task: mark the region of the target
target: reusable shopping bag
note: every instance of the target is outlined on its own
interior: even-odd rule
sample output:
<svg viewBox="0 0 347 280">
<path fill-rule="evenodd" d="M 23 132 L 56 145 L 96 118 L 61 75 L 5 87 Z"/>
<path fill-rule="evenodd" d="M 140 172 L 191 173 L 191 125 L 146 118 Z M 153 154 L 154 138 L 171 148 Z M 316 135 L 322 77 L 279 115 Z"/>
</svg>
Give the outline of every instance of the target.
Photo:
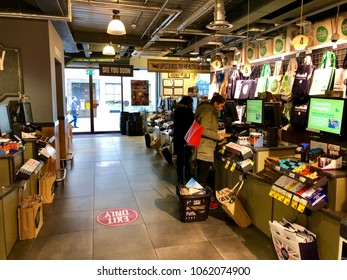
<svg viewBox="0 0 347 280">
<path fill-rule="evenodd" d="M 296 71 L 298 67 L 298 64 L 296 58 L 291 58 L 288 65 L 287 69 L 282 79 L 282 81 L 280 87 L 279 92 L 281 99 L 285 101 L 289 101 L 292 100 L 292 88 L 294 83 Z"/>
<path fill-rule="evenodd" d="M 253 99 L 255 94 L 256 84 L 257 83 L 253 80 L 249 79 L 247 80 L 243 80 L 241 87 L 239 98 L 240 99 Z"/>
<path fill-rule="evenodd" d="M 199 124 L 195 119 L 187 132 L 184 138 L 187 144 L 192 147 L 197 148 L 200 142 L 201 137 L 203 132 L 203 126 Z"/>
<path fill-rule="evenodd" d="M 238 197 L 238 194 L 243 185 L 244 181 L 239 181 L 232 189 L 224 188 L 216 192 L 216 199 L 221 203 L 222 208 L 229 217 L 234 220 L 236 224 L 242 228 L 245 228 L 251 225 L 252 223 L 251 219 L 247 213 Z"/>
<path fill-rule="evenodd" d="M 255 97 L 258 97 L 258 93 L 261 93 L 266 91 L 267 90 L 267 86 L 268 78 L 271 74 L 271 69 L 270 64 L 266 63 L 262 66 L 261 76 L 257 79 L 257 85 L 255 93 Z"/>
<path fill-rule="evenodd" d="M 237 80 L 236 83 L 234 95 L 234 99 L 240 99 L 241 93 L 242 85 L 244 81 L 245 80 Z"/>
<path fill-rule="evenodd" d="M 312 79 L 312 76 L 315 70 L 315 68 L 312 63 L 312 60 L 310 56 L 306 56 L 303 64 L 298 65 L 298 68 L 296 72 L 295 78 L 292 89 L 293 97 L 293 104 L 295 105 L 307 103 L 308 99 L 308 94 L 309 92 Z"/>
<path fill-rule="evenodd" d="M 270 92 L 275 95 L 279 93 L 280 86 L 282 77 L 282 61 L 277 61 L 275 64 L 273 75 L 269 76 L 268 78 L 267 85 L 267 89 L 266 91 Z"/>
<path fill-rule="evenodd" d="M 230 72 L 228 84 L 226 95 L 227 95 L 227 99 L 233 99 L 234 97 L 236 86 L 237 79 L 238 80 L 243 79 L 243 77 L 242 73 L 238 70 L 234 70 Z"/>
<path fill-rule="evenodd" d="M 330 51 L 326 51 L 323 55 L 321 64 L 320 68 L 315 70 L 313 77 L 312 82 L 309 93 L 310 96 L 315 95 L 324 95 L 326 90 L 330 90 L 333 89 L 334 83 L 334 78 L 336 66 L 336 57 L 334 53 Z"/>
</svg>

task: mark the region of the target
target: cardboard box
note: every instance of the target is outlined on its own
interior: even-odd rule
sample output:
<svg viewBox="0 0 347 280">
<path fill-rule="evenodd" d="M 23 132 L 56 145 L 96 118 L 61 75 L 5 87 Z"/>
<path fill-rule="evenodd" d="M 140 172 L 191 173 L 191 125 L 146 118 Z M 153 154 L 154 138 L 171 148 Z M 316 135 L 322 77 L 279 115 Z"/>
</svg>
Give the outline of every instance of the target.
<svg viewBox="0 0 347 280">
<path fill-rule="evenodd" d="M 20 205 L 18 209 L 18 218 L 19 240 L 33 239 L 37 236 L 43 224 L 43 215 L 42 198 L 39 196 L 30 196 L 23 200 Z"/>
<path fill-rule="evenodd" d="M 332 25 L 332 21 L 333 23 L 334 19 L 330 18 L 323 21 L 315 23 L 313 26 L 313 40 L 314 46 L 315 46 L 323 44 L 330 43 L 331 35 L 333 34 Z"/>
<path fill-rule="evenodd" d="M 230 67 L 234 65 L 234 52 L 232 51 L 229 52 L 224 54 L 224 58 L 222 59 L 223 67 Z"/>
<path fill-rule="evenodd" d="M 343 40 L 347 40 L 347 13 L 342 13 L 344 14 L 340 14 L 338 20 L 337 32 L 340 36 L 340 39 Z M 332 25 L 335 26 L 335 25 L 336 24 Z"/>
<path fill-rule="evenodd" d="M 255 45 L 249 45 L 245 47 L 245 61 L 248 62 L 249 62 L 253 60 L 258 58 L 258 50 Z"/>
<path fill-rule="evenodd" d="M 273 53 L 274 55 L 284 53 L 286 50 L 286 35 L 284 34 L 277 36 L 273 38 Z"/>
<path fill-rule="evenodd" d="M 259 45 L 259 49 L 258 54 L 259 52 L 259 58 L 267 57 L 273 55 L 273 39 L 269 39 L 267 40 L 261 41 Z"/>
<path fill-rule="evenodd" d="M 318 161 L 311 165 L 321 169 L 322 170 L 337 169 L 341 169 L 342 167 L 342 156 L 335 159 L 327 157 L 322 156 L 317 159 L 317 160 Z"/>
</svg>

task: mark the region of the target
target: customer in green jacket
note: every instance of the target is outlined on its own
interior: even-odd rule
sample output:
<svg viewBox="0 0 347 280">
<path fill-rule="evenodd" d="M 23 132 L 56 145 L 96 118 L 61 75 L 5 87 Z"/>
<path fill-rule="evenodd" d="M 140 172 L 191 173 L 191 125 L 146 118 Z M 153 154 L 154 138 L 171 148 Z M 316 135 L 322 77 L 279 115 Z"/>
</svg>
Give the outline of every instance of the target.
<svg viewBox="0 0 347 280">
<path fill-rule="evenodd" d="M 224 140 L 224 135 L 218 132 L 218 112 L 223 110 L 225 102 L 225 98 L 219 94 L 213 96 L 210 102 L 202 102 L 198 107 L 195 113 L 195 118 L 204 128 L 200 142 L 199 146 L 197 148 L 197 156 L 196 154 L 197 161 L 196 165 L 197 169 L 197 180 L 202 186 L 206 187 L 206 185 L 208 174 L 214 160 L 214 155 L 217 141 Z M 217 205 L 212 198 L 210 205 L 210 209 L 218 208 L 218 203 Z"/>
</svg>

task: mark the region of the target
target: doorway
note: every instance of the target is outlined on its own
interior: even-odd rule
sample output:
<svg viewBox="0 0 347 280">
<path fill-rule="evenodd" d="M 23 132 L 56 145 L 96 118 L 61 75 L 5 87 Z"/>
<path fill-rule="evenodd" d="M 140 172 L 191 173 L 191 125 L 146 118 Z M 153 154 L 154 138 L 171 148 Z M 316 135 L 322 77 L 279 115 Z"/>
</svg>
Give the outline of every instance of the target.
<svg viewBox="0 0 347 280">
<path fill-rule="evenodd" d="M 79 114 L 78 115 L 76 128 L 73 128 L 73 133 L 99 133 L 120 132 L 121 112 L 139 112 L 144 113 L 150 111 L 155 111 L 156 103 L 157 73 L 150 73 L 145 70 L 134 70 L 134 77 L 103 76 L 99 76 L 99 69 L 75 69 L 65 68 L 65 79 L 67 107 L 67 112 L 69 113 L 71 109 L 72 97 L 75 96 Z M 134 80 L 144 80 L 148 81 L 149 87 L 149 103 L 145 105 L 139 105 L 133 102 L 131 91 L 131 82 Z M 68 123 L 72 120 L 73 116 L 68 113 Z"/>
</svg>

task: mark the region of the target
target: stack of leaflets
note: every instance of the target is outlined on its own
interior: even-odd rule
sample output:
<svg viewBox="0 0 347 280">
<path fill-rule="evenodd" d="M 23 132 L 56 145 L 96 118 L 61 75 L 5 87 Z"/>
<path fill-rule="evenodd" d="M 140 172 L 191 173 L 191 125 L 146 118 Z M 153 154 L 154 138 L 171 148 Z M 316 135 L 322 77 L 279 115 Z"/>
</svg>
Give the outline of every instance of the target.
<svg viewBox="0 0 347 280">
<path fill-rule="evenodd" d="M 206 192 L 205 188 L 198 183 L 194 178 L 192 178 L 186 183 L 185 187 L 188 189 L 189 195 L 201 195 L 206 194 Z"/>
</svg>

